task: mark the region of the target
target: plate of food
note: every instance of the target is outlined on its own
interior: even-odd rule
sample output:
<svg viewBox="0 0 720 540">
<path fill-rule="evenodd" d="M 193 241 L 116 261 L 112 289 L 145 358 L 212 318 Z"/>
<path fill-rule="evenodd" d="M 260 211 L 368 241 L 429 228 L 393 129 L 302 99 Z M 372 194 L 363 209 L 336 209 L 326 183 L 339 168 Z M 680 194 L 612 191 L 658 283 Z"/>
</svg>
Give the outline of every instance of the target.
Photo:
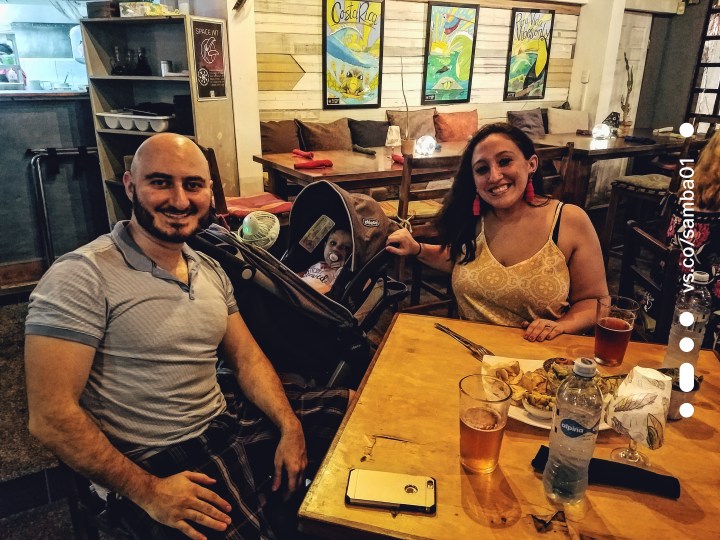
<svg viewBox="0 0 720 540">
<path fill-rule="evenodd" d="M 487 375 L 496 376 L 509 384 L 512 390 L 511 403 L 508 414 L 509 417 L 529 425 L 550 430 L 552 422 L 552 413 L 555 403 L 555 395 L 561 382 L 572 373 L 574 360 L 565 358 L 552 358 L 544 361 L 540 360 L 517 359 L 497 356 L 485 356 L 483 359 L 482 372 Z M 604 396 L 615 391 L 623 377 L 604 377 L 599 373 L 597 381 Z M 599 430 L 609 429 L 609 424 L 601 422 Z"/>
</svg>

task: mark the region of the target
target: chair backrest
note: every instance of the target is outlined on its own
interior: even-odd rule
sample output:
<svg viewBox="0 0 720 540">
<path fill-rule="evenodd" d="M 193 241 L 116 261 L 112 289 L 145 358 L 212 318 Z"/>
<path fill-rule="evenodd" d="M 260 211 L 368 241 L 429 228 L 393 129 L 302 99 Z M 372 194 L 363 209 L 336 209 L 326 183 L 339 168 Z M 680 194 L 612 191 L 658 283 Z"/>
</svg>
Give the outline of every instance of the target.
<svg viewBox="0 0 720 540">
<path fill-rule="evenodd" d="M 554 174 L 543 174 L 543 181 L 545 185 L 546 191 L 552 191 L 546 195 L 551 195 L 557 198 L 561 198 L 565 192 L 565 179 L 573 158 L 574 150 L 574 142 L 568 142 L 566 146 L 548 147 L 544 147 L 536 148 L 536 154 L 539 160 L 539 166 L 542 171 L 545 164 L 551 171 L 555 166 L 553 162 L 560 162 Z M 548 186 L 552 186 L 552 190 L 548 190 Z"/>
<path fill-rule="evenodd" d="M 206 148 L 198 145 L 207 159 L 210 171 L 210 176 L 213 183 L 212 188 L 215 207 L 217 213 L 224 215 L 228 213 L 227 204 L 217 162 L 216 156 L 213 148 Z"/>
<path fill-rule="evenodd" d="M 398 218 L 403 220 L 408 218 L 409 204 L 411 200 L 424 200 L 442 197 L 449 191 L 448 187 L 412 190 L 412 184 L 437 180 L 453 179 L 460 165 L 461 155 L 422 157 L 410 155 L 404 155 L 403 172 L 398 194 Z"/>
<path fill-rule="evenodd" d="M 678 158 L 678 163 L 674 170 L 669 184 L 668 193 L 673 194 L 679 190 L 682 178 L 680 172 L 683 167 L 681 160 L 687 159 L 690 153 L 690 149 L 691 143 L 695 136 L 685 138 L 680 154 Z"/>
<path fill-rule="evenodd" d="M 652 305 L 647 305 L 643 308 L 655 319 L 655 330 L 649 333 L 636 324 L 637 333 L 645 340 L 660 343 L 667 343 L 673 315 L 680 274 L 679 260 L 681 251 L 675 246 L 667 246 L 640 227 L 635 220 L 627 221 L 626 242 L 624 250 L 620 278 L 619 295 L 631 298 L 636 296 L 635 285 L 642 286 L 652 297 Z M 638 263 L 638 256 L 644 249 L 651 254 L 650 267 Z"/>
</svg>

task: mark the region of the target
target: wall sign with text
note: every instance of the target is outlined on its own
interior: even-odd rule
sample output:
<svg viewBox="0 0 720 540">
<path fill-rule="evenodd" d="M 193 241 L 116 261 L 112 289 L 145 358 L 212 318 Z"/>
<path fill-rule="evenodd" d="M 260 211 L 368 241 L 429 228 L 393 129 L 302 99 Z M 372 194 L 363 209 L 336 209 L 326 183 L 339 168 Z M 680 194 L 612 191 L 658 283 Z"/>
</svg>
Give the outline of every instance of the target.
<svg viewBox="0 0 720 540">
<path fill-rule="evenodd" d="M 546 87 L 554 18 L 554 11 L 550 10 L 526 9 L 513 8 L 512 13 L 512 23 L 508 51 L 508 58 L 505 85 L 504 100 L 544 99 Z"/>
<path fill-rule="evenodd" d="M 478 6 L 446 3 L 430 2 L 428 8 L 425 55 L 424 62 L 422 104 L 440 104 L 469 102 L 471 89 L 475 46 L 477 29 Z"/>
<path fill-rule="evenodd" d="M 334 0 L 324 0 L 323 11 L 323 109 L 361 108 L 380 108 L 383 30 L 384 2 L 376 1 Z"/>
<path fill-rule="evenodd" d="M 192 19 L 192 36 L 194 51 L 194 66 L 198 100 L 227 99 L 226 87 L 227 83 L 224 58 L 224 22 L 212 22 L 199 19 Z"/>
</svg>

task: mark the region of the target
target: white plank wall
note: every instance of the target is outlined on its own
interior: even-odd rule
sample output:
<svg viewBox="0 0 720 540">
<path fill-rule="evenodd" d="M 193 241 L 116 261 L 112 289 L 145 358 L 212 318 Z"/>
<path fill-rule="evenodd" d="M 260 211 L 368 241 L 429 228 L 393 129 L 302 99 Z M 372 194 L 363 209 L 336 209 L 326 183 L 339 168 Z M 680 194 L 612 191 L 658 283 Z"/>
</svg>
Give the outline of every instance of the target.
<svg viewBox="0 0 720 540">
<path fill-rule="evenodd" d="M 421 1 L 385 0 L 385 9 L 381 105 L 379 109 L 322 110 L 322 0 L 289 1 L 255 0 L 260 112 L 261 121 L 298 118 L 321 121 L 328 121 L 347 116 L 358 119 L 385 119 L 385 109 L 405 108 L 401 88 L 401 57 L 407 101 L 411 109 L 423 108 L 420 104 L 424 55 L 427 3 Z M 479 2 L 479 18 L 470 104 L 440 105 L 439 109 L 446 112 L 477 109 L 480 123 L 505 120 L 507 111 L 558 105 L 567 99 L 577 32 L 578 8 L 561 8 L 548 3 L 516 2 L 498 0 L 491 2 Z M 511 7 L 519 5 L 556 10 L 545 100 L 502 101 L 511 18 Z M 283 66 L 293 66 L 293 73 L 283 73 Z M 278 55 L 287 55 L 286 62 L 278 61 Z M 297 65 L 305 72 L 298 74 Z"/>
</svg>

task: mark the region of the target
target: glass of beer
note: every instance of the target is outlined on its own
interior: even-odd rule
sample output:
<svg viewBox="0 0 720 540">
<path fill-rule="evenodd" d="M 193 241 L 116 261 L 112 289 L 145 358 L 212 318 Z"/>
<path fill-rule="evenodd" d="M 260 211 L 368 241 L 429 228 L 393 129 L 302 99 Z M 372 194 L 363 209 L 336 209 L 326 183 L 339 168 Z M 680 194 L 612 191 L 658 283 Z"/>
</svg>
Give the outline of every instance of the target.
<svg viewBox="0 0 720 540">
<path fill-rule="evenodd" d="M 491 473 L 497 466 L 503 435 L 507 420 L 512 391 L 507 383 L 497 378 L 484 375 L 475 374 L 464 377 L 459 383 L 460 395 L 460 457 L 462 465 L 473 471 L 483 473 Z"/>
<path fill-rule="evenodd" d="M 595 356 L 598 363 L 611 367 L 618 366 L 622 363 L 624 356 L 632 331 L 634 323 L 640 307 L 638 303 L 632 299 L 620 296 L 608 296 L 598 299 L 596 315 L 595 340 Z"/>
</svg>

